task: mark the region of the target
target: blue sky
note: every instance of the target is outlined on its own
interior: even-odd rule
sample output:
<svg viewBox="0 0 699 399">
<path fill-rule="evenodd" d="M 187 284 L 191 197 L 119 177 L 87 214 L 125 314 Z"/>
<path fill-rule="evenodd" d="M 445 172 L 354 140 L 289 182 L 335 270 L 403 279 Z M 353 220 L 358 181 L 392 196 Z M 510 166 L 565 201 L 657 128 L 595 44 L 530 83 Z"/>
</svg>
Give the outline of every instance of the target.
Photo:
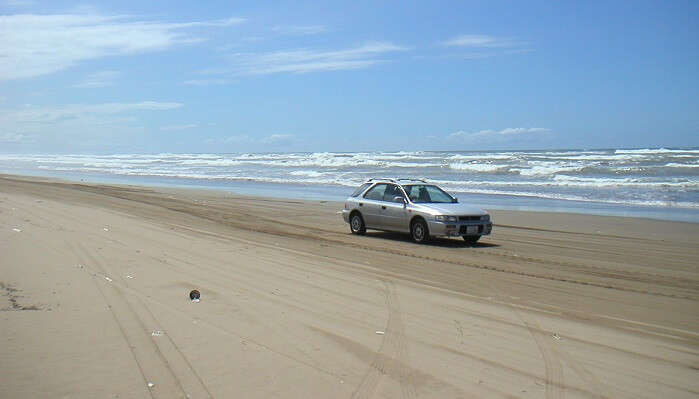
<svg viewBox="0 0 699 399">
<path fill-rule="evenodd" d="M 694 1 L 574 2 L 465 2 L 301 2 L 168 1 L 164 2 L 129 1 L 80 3 L 58 1 L 0 0 L 0 152 L 68 153 L 437 150 L 651 147 L 699 146 L 699 3 Z"/>
</svg>

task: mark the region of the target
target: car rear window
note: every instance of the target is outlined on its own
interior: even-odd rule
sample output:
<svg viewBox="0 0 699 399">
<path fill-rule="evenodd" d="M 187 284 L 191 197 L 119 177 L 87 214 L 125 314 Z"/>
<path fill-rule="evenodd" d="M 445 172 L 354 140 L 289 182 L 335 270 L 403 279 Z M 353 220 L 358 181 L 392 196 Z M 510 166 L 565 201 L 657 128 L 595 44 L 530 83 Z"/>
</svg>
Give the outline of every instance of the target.
<svg viewBox="0 0 699 399">
<path fill-rule="evenodd" d="M 370 187 L 370 183 L 364 183 L 352 193 L 351 197 L 356 197 L 362 193 L 369 185 Z"/>
</svg>

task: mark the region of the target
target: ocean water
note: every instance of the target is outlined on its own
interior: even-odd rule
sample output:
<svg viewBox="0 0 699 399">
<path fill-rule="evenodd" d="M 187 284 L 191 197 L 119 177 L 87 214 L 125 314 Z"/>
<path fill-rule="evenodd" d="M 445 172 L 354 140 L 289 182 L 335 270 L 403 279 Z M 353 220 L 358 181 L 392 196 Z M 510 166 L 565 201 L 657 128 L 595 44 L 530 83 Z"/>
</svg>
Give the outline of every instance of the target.
<svg viewBox="0 0 699 399">
<path fill-rule="evenodd" d="M 592 150 L 453 152 L 290 153 L 206 154 L 134 154 L 90 155 L 10 154 L 0 155 L 0 172 L 77 178 L 94 181 L 218 188 L 242 193 L 324 199 L 342 199 L 363 181 L 371 177 L 400 177 L 423 178 L 438 184 L 461 198 L 482 203 L 484 207 L 497 208 L 568 211 L 589 213 L 648 217 L 699 222 L 699 148 L 679 149 L 658 148 L 654 149 L 616 149 Z"/>
</svg>

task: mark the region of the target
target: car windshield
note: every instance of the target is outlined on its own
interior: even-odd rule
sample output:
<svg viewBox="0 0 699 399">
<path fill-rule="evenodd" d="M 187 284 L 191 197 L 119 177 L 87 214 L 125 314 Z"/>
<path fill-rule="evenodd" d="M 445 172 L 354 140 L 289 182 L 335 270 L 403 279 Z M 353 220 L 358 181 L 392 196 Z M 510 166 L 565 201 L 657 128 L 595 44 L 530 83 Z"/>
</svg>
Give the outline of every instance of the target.
<svg viewBox="0 0 699 399">
<path fill-rule="evenodd" d="M 405 191 L 413 203 L 449 203 L 453 202 L 453 198 L 448 194 L 438 187 L 434 185 L 406 185 L 404 187 Z"/>
</svg>

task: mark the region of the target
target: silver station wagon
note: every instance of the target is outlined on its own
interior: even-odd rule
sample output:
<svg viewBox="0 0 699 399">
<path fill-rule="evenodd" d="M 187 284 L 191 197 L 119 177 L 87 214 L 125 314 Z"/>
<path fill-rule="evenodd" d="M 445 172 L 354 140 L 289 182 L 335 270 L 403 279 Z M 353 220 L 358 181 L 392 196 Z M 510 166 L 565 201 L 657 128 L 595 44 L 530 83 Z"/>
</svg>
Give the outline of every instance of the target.
<svg viewBox="0 0 699 399">
<path fill-rule="evenodd" d="M 424 243 L 434 236 L 461 236 L 468 243 L 475 244 L 482 236 L 491 234 L 492 226 L 489 213 L 479 208 L 458 202 L 458 200 L 434 184 L 430 184 L 423 180 L 395 179 L 370 179 L 363 184 L 347 199 L 341 212 L 344 220 L 349 223 L 352 234 L 363 234 L 369 229 L 410 233 L 415 242 Z"/>
</svg>

